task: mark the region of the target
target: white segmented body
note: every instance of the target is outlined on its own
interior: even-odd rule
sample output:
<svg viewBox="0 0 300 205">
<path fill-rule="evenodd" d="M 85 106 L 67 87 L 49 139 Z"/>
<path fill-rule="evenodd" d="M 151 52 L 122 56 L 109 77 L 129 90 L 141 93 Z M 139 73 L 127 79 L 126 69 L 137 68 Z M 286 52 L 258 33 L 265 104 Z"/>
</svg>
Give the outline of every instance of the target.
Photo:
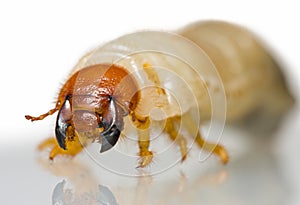
<svg viewBox="0 0 300 205">
<path fill-rule="evenodd" d="M 186 27 L 178 32 L 182 35 L 188 38 L 199 45 L 208 55 L 214 63 L 222 79 L 226 93 L 227 105 L 227 120 L 237 120 L 257 109 L 264 110 L 271 118 L 281 114 L 290 107 L 294 100 L 287 88 L 279 66 L 276 61 L 253 34 L 244 28 L 231 24 L 223 22 L 200 22 Z"/>
<path fill-rule="evenodd" d="M 222 22 L 207 21 L 190 25 L 177 32 L 179 35 L 163 32 L 146 31 L 129 34 L 119 38 L 97 48 L 83 57 L 75 67 L 74 72 L 89 65 L 104 63 L 112 63 L 120 65 L 132 72 L 141 89 L 142 97 L 136 112 L 141 116 L 148 116 L 153 108 L 160 108 L 164 113 L 152 114 L 153 120 L 161 120 L 175 116 L 180 116 L 187 112 L 193 107 L 197 106 L 200 113 L 201 122 L 211 119 L 213 110 L 214 116 L 222 120 L 226 117 L 228 121 L 238 120 L 257 109 L 264 108 L 271 114 L 281 113 L 293 100 L 286 88 L 282 75 L 276 63 L 250 32 L 238 26 Z M 157 92 L 157 86 L 149 77 L 145 71 L 144 65 L 152 66 L 159 78 L 159 86 L 166 91 L 166 95 Z"/>
</svg>

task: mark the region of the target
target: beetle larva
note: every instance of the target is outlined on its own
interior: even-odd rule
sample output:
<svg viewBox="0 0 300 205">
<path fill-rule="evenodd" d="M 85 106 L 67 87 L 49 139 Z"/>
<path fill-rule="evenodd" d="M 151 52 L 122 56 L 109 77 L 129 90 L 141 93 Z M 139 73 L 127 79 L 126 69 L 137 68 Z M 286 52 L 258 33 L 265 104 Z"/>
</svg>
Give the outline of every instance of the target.
<svg viewBox="0 0 300 205">
<path fill-rule="evenodd" d="M 111 149 L 116 143 L 124 127 L 123 117 L 129 116 L 137 131 L 140 161 L 138 167 L 146 167 L 152 160 L 153 154 L 149 147 L 151 122 L 158 122 L 163 124 L 163 130 L 180 148 L 182 161 L 186 158 L 188 151 L 186 138 L 179 129 L 182 125 L 200 148 L 213 153 L 220 157 L 223 164 L 228 162 L 228 154 L 224 147 L 218 144 L 209 143 L 201 137 L 199 126 L 205 122 L 217 120 L 224 126 L 225 121 L 239 121 L 258 109 L 262 109 L 271 117 L 279 117 L 293 101 L 276 62 L 251 33 L 243 28 L 229 23 L 213 21 L 208 21 L 189 25 L 175 34 L 164 32 L 146 31 L 129 34 L 98 47 L 82 57 L 73 70 L 70 77 L 60 91 L 55 108 L 38 117 L 25 116 L 29 121 L 41 120 L 59 110 L 55 130 L 57 142 L 53 139 L 47 140 L 40 145 L 41 149 L 48 146 L 54 146 L 50 154 L 51 160 L 58 154 L 77 155 L 89 141 L 97 141 L 101 143 L 101 152 Z M 222 130 L 212 129 L 213 134 L 220 135 Z"/>
</svg>

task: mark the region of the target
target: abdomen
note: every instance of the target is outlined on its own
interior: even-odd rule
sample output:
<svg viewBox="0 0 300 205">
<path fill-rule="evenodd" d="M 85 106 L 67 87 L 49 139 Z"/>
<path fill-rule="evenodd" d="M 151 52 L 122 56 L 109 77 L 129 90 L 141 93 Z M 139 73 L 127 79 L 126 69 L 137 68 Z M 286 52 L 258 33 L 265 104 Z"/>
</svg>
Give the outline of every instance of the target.
<svg viewBox="0 0 300 205">
<path fill-rule="evenodd" d="M 253 34 L 244 28 L 240 27 L 236 25 L 217 21 L 207 21 L 190 25 L 178 32 L 197 44 L 207 53 L 215 65 L 223 82 L 226 94 L 227 110 L 227 120 L 238 120 L 256 110 L 263 109 L 271 115 L 278 115 L 287 109 L 293 103 L 293 98 L 290 94 L 286 86 L 285 81 L 278 64 L 276 61 Z"/>
</svg>

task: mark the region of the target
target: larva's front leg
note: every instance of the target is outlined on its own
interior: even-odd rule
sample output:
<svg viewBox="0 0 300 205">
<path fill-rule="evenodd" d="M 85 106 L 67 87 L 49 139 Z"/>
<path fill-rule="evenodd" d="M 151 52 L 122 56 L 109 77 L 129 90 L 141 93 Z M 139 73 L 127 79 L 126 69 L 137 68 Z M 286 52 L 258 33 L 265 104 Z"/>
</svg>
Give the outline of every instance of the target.
<svg viewBox="0 0 300 205">
<path fill-rule="evenodd" d="M 136 168 L 145 167 L 150 164 L 153 158 L 153 152 L 149 150 L 150 142 L 150 133 L 149 129 L 150 125 L 150 121 L 148 117 L 143 118 L 139 119 L 137 116 L 133 115 L 132 116 L 132 120 L 136 127 L 138 136 L 139 154 L 140 158 L 138 167 Z"/>
<path fill-rule="evenodd" d="M 81 142 L 79 141 L 78 137 L 74 137 L 76 138 L 73 140 L 68 141 L 66 144 L 66 150 L 62 149 L 59 145 L 54 137 L 53 138 L 49 138 L 45 140 L 41 143 L 39 144 L 38 149 L 40 151 L 45 149 L 50 146 L 51 150 L 49 154 L 49 159 L 52 160 L 58 155 L 65 155 L 74 156 L 81 152 L 83 148 L 83 146 Z"/>
</svg>

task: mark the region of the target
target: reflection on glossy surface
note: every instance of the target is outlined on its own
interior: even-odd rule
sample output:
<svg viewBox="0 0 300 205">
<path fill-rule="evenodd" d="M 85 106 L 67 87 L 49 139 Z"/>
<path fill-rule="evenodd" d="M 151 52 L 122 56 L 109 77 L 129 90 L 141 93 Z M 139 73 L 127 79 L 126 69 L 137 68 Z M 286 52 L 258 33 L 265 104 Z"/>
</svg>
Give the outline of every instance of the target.
<svg viewBox="0 0 300 205">
<path fill-rule="evenodd" d="M 135 169 L 140 177 L 125 177 L 114 174 L 100 167 L 91 159 L 84 152 L 72 159 L 62 157 L 55 159 L 52 163 L 48 159 L 48 152 L 40 153 L 35 150 L 40 138 L 26 143 L 0 144 L 0 160 L 1 164 L 0 187 L 2 204 L 28 204 L 33 205 L 63 203 L 70 205 L 81 204 L 94 204 L 114 202 L 119 205 L 138 205 L 142 204 L 149 205 L 156 204 L 168 205 L 185 204 L 192 205 L 197 204 L 250 205 L 254 204 L 263 205 L 299 205 L 300 180 L 299 176 L 300 170 L 298 154 L 299 148 L 299 139 L 300 115 L 299 108 L 291 112 L 293 116 L 283 123 L 279 131 L 273 134 L 262 134 L 247 132 L 240 129 L 226 127 L 222 140 L 230 152 L 230 161 L 228 165 L 222 166 L 217 159 L 211 158 L 203 162 L 198 162 L 199 153 L 197 149 L 192 149 L 186 162 L 179 164 L 163 173 L 150 177 L 151 167 L 146 169 Z M 112 160 L 111 163 L 117 163 L 121 164 L 120 160 Z M 37 136 L 45 135 L 44 131 L 35 135 Z M 32 131 L 24 134 L 25 135 L 33 134 Z"/>
<path fill-rule="evenodd" d="M 98 201 L 100 205 L 115 205 L 119 204 L 117 203 L 115 198 L 113 194 L 109 189 L 110 188 L 104 187 L 106 186 L 99 185 L 99 190 Z"/>
<path fill-rule="evenodd" d="M 51 163 L 47 160 L 41 160 L 40 158 L 39 162 L 42 166 L 50 171 L 57 176 L 62 176 L 67 178 L 57 184 L 54 189 L 52 195 L 52 205 L 78 205 L 82 204 L 89 205 L 89 204 L 102 205 L 108 204 L 113 205 L 117 205 L 115 198 L 111 191 L 106 187 L 102 185 L 98 185 L 97 178 L 93 175 L 91 171 L 87 166 L 80 162 L 73 160 L 67 159 Z"/>
<path fill-rule="evenodd" d="M 95 204 L 108 204 L 112 205 L 117 204 L 123 205 L 154 204 L 217 204 L 243 205 L 258 204 L 266 205 L 287 204 L 288 200 L 289 187 L 282 175 L 281 170 L 276 159 L 272 154 L 271 143 L 261 139 L 270 139 L 270 136 L 254 136 L 235 130 L 226 130 L 224 135 L 232 138 L 232 144 L 229 140 L 228 146 L 233 150 L 230 163 L 226 166 L 222 166 L 216 161 L 210 162 L 211 159 L 200 164 L 196 162 L 195 156 L 190 160 L 183 164 L 181 164 L 166 172 L 159 175 L 151 176 L 146 171 L 140 170 L 140 177 L 126 177 L 103 171 L 97 166 L 83 157 L 71 160 L 63 158 L 51 163 L 46 160 L 39 160 L 40 164 L 56 176 L 62 177 L 55 186 L 50 189 L 52 193 L 52 204 L 60 205 Z"/>
<path fill-rule="evenodd" d="M 69 205 L 82 204 L 113 205 L 118 205 L 115 198 L 113 194 L 107 187 L 100 185 L 99 184 L 99 188 L 98 193 L 84 193 L 81 195 L 76 195 L 74 196 L 72 189 L 65 189 L 65 186 L 66 182 L 64 179 L 63 181 L 58 183 L 54 189 L 53 191 L 52 200 L 52 204 L 55 205 Z"/>
<path fill-rule="evenodd" d="M 99 184 L 95 190 L 90 189 L 94 186 L 93 180 L 94 176 L 87 174 L 86 169 L 79 163 L 68 162 L 64 166 L 61 162 L 55 165 L 45 166 L 47 164 L 42 164 L 54 174 L 57 175 L 68 174 L 66 173 L 72 169 L 65 169 L 62 167 L 72 165 L 75 172 L 69 172 L 68 179 L 64 179 L 55 186 L 52 193 L 52 205 L 74 205 L 81 204 L 118 205 L 117 201 L 114 195 L 108 187 Z M 170 202 L 172 205 L 174 200 L 184 203 L 186 202 L 185 196 L 189 187 L 187 187 L 188 183 L 187 177 L 181 172 L 177 180 L 168 185 L 167 189 L 162 192 L 160 198 L 153 197 L 152 199 L 148 198 L 155 193 L 159 187 L 163 186 L 165 185 L 152 184 L 152 177 L 147 174 L 149 173 L 141 173 L 141 176 L 137 180 L 136 186 L 132 189 L 127 189 L 126 185 L 119 187 L 118 195 L 122 204 L 149 204 L 153 203 L 158 204 L 162 203 L 163 204 Z M 222 171 L 221 173 L 208 175 L 209 176 L 199 177 L 191 186 L 196 186 L 217 185 L 223 183 L 227 176 L 227 171 Z M 132 200 L 127 200 L 128 196 L 133 194 Z"/>
</svg>

